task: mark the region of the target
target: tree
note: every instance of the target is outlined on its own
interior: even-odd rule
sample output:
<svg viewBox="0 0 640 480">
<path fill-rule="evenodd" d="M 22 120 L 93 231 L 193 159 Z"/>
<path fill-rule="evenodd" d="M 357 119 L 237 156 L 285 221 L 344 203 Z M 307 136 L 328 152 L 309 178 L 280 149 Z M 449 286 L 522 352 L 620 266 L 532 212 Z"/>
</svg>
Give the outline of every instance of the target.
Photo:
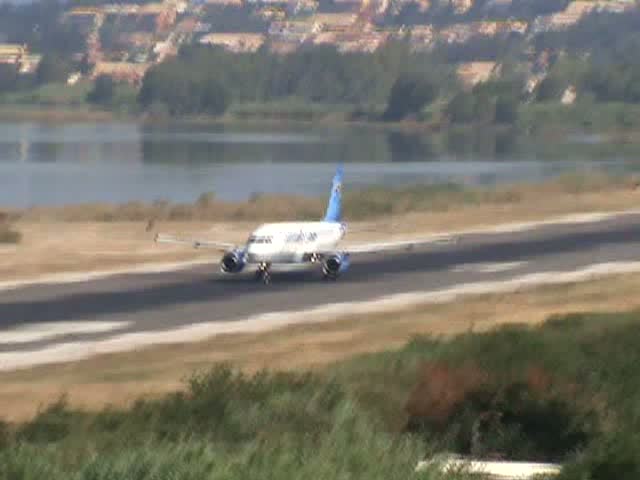
<svg viewBox="0 0 640 480">
<path fill-rule="evenodd" d="M 18 84 L 18 73 L 15 65 L 9 64 L 0 64 L 0 93 L 15 90 Z"/>
<path fill-rule="evenodd" d="M 207 113 L 215 115 L 221 115 L 226 111 L 230 104 L 230 96 L 226 90 L 217 81 L 206 81 L 203 87 L 202 98 L 202 104 L 203 110 Z"/>
<path fill-rule="evenodd" d="M 146 109 L 150 109 L 153 104 L 155 109 L 160 105 L 165 105 L 171 115 L 206 114 L 218 115 L 223 114 L 229 106 L 231 98 L 229 91 L 215 77 L 215 72 L 210 71 L 206 68 L 194 69 L 186 68 L 181 59 L 177 61 L 167 62 L 151 69 L 145 74 L 142 87 L 138 96 L 139 103 Z"/>
<path fill-rule="evenodd" d="M 82 75 L 87 75 L 91 72 L 95 65 L 91 63 L 90 59 L 88 54 L 84 54 L 78 66 L 79 70 Z"/>
<path fill-rule="evenodd" d="M 495 105 L 495 122 L 501 124 L 512 124 L 516 122 L 518 117 L 518 100 L 515 96 L 503 95 L 497 97 Z"/>
<path fill-rule="evenodd" d="M 43 57 L 38 66 L 36 73 L 36 80 L 39 85 L 50 83 L 57 83 L 66 82 L 71 70 L 69 63 L 63 58 L 54 54 L 48 54 Z"/>
<path fill-rule="evenodd" d="M 438 94 L 438 86 L 432 81 L 426 77 L 415 74 L 401 74 L 394 83 L 391 89 L 387 106 L 384 116 L 385 120 L 401 120 L 410 114 L 419 112 L 428 104 L 434 101 Z"/>
<path fill-rule="evenodd" d="M 496 107 L 494 99 L 488 92 L 482 90 L 474 94 L 474 120 L 483 123 L 493 123 L 495 120 L 495 109 Z"/>
<path fill-rule="evenodd" d="M 536 90 L 536 99 L 541 102 L 553 100 L 558 100 L 568 85 L 567 81 L 557 75 L 549 75 L 541 81 Z"/>
<path fill-rule="evenodd" d="M 465 92 L 460 92 L 453 97 L 448 104 L 446 110 L 448 116 L 451 122 L 456 123 L 469 123 L 474 121 L 475 117 L 475 104 L 474 97 L 471 93 Z"/>
<path fill-rule="evenodd" d="M 101 75 L 96 78 L 92 89 L 87 96 L 87 100 L 92 103 L 104 105 L 111 103 L 114 97 L 115 91 L 115 85 L 111 76 L 107 75 Z"/>
</svg>

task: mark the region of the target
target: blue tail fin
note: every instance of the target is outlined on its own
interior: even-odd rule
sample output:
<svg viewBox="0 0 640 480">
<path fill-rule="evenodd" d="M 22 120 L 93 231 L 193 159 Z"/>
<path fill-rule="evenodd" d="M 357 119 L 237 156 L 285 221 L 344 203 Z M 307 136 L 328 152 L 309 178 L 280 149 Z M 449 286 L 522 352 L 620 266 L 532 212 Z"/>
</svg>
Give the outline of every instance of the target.
<svg viewBox="0 0 640 480">
<path fill-rule="evenodd" d="M 340 165 L 337 170 L 333 179 L 331 193 L 324 220 L 328 222 L 337 222 L 341 220 L 342 212 L 342 189 L 343 169 L 341 165 Z"/>
</svg>

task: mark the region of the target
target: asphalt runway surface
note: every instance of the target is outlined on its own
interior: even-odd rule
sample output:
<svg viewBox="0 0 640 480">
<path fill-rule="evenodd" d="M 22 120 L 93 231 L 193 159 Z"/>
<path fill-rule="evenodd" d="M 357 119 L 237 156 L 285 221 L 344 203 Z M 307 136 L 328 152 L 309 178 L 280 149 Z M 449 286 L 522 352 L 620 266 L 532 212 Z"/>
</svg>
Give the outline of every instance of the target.
<svg viewBox="0 0 640 480">
<path fill-rule="evenodd" d="M 351 268 L 335 282 L 322 280 L 319 269 L 311 271 L 274 273 L 272 283 L 266 286 L 253 280 L 253 272 L 237 275 L 219 274 L 219 258 L 213 256 L 211 265 L 171 272 L 121 275 L 83 282 L 64 284 L 40 284 L 0 292 L 0 354 L 35 351 L 64 342 L 90 342 L 128 333 L 160 331 L 201 322 L 233 322 L 261 313 L 299 310 L 329 304 L 367 300 L 398 293 L 435 291 L 461 284 L 510 279 L 532 273 L 573 271 L 592 264 L 636 261 L 640 256 L 640 215 L 634 214 L 589 223 L 550 225 L 520 232 L 471 234 L 460 237 L 457 243 L 431 245 L 409 253 L 352 256 Z M 33 333 L 16 337 L 15 332 L 26 330 Z M 65 329 L 71 322 L 76 326 L 72 329 Z M 102 328 L 106 321 L 111 326 Z M 39 336 L 39 331 L 50 332 Z"/>
</svg>

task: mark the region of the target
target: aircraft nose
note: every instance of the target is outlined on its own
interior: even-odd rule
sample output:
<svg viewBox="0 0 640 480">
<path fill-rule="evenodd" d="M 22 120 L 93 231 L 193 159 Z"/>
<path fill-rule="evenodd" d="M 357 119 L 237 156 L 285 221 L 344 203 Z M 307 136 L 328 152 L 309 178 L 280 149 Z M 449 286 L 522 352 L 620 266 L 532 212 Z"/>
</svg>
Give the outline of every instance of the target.
<svg viewBox="0 0 640 480">
<path fill-rule="evenodd" d="M 266 252 L 264 246 L 265 245 L 253 244 L 248 246 L 246 251 L 247 253 L 247 257 L 250 262 L 257 262 L 262 261 L 265 256 Z"/>
</svg>

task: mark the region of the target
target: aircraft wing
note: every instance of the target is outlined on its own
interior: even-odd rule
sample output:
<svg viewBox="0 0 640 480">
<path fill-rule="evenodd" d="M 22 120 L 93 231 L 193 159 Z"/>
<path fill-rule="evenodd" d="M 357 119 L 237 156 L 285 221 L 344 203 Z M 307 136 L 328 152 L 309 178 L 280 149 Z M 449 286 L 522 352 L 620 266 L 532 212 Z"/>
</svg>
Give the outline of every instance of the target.
<svg viewBox="0 0 640 480">
<path fill-rule="evenodd" d="M 236 245 L 231 243 L 221 242 L 207 240 L 189 239 L 182 238 L 164 234 L 157 234 L 155 238 L 155 243 L 164 243 L 184 245 L 188 245 L 194 248 L 209 248 L 222 251 L 227 251 L 236 248 Z"/>
<path fill-rule="evenodd" d="M 347 245 L 342 248 L 345 253 L 352 254 L 379 253 L 393 251 L 410 251 L 418 247 L 434 244 L 457 243 L 458 238 L 447 235 L 434 235 L 429 237 L 418 239 L 414 239 L 399 241 L 383 242 Z"/>
</svg>

